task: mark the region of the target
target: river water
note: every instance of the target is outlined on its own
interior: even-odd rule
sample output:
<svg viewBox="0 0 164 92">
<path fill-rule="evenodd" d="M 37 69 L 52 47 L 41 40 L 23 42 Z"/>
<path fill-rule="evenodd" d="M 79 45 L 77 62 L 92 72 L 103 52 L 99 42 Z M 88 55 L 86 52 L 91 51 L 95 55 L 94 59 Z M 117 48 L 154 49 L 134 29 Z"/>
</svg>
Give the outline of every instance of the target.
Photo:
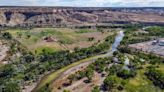
<svg viewBox="0 0 164 92">
<path fill-rule="evenodd" d="M 121 41 L 122 41 L 124 36 L 124 32 L 123 31 L 119 31 L 116 37 L 115 36 L 115 40 L 113 44 L 112 45 L 112 50 L 109 50 L 107 54 L 107 56 L 112 56 L 113 52 L 116 51 L 117 51 L 117 47 L 119 46 Z"/>
<path fill-rule="evenodd" d="M 108 53 L 114 53 L 112 52 L 117 51 L 117 47 L 121 44 L 120 43 L 122 40 L 124 36 L 124 32 L 122 31 L 120 31 L 117 36 L 116 35 L 115 41 L 112 46 L 112 51 Z M 124 64 L 123 69 L 130 70 L 128 67 L 128 66 L 130 62 L 129 63 L 129 59 L 126 55 L 125 57 L 125 61 Z"/>
<path fill-rule="evenodd" d="M 112 52 L 117 51 L 117 47 L 121 44 L 120 43 L 122 40 L 124 36 L 124 32 L 122 31 L 120 31 L 117 36 L 116 35 L 115 41 L 112 46 Z"/>
</svg>

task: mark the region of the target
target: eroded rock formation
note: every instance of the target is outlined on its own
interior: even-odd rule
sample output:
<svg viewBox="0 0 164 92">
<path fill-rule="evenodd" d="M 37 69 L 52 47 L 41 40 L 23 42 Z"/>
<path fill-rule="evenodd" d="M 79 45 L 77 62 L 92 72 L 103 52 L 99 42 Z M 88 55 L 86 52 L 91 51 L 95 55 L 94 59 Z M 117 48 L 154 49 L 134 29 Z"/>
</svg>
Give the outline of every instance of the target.
<svg viewBox="0 0 164 92">
<path fill-rule="evenodd" d="M 147 8 L 139 9 L 123 9 L 101 8 L 77 8 L 51 7 L 0 7 L 0 25 L 3 26 L 49 26 L 68 25 L 86 24 L 93 23 L 91 24 L 104 23 L 129 23 L 134 22 L 153 23 L 163 23 L 164 25 L 164 10 L 163 8 L 151 9 L 148 10 Z M 159 13 L 155 13 L 157 10 L 161 12 Z"/>
</svg>

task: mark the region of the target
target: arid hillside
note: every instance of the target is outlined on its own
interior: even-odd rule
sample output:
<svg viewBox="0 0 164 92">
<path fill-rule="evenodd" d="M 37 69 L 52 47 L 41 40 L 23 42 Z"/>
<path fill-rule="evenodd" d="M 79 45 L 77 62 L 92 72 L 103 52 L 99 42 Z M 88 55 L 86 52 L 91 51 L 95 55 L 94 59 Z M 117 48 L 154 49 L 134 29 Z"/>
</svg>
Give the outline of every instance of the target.
<svg viewBox="0 0 164 92">
<path fill-rule="evenodd" d="M 65 26 L 74 25 L 74 26 L 82 24 L 83 25 L 91 25 L 89 24 L 95 25 L 101 23 L 113 23 L 117 24 L 134 23 L 145 23 L 164 24 L 164 9 L 162 8 L 85 8 L 61 7 L 0 7 L 0 25 L 3 26 L 49 26 Z M 155 12 L 160 11 L 157 13 Z"/>
</svg>

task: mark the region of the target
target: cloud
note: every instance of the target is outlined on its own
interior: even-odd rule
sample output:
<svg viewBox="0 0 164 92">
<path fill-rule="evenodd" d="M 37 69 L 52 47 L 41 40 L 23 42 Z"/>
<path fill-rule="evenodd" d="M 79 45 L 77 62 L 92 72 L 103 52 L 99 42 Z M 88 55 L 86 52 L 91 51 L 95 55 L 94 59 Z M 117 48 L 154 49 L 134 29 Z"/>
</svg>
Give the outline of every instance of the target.
<svg viewBox="0 0 164 92">
<path fill-rule="evenodd" d="M 88 6 L 93 7 L 164 7 L 164 0 L 0 0 L 0 5 L 3 6 L 7 6 L 5 5 L 10 6 L 71 6 L 86 7 L 90 7 Z"/>
<path fill-rule="evenodd" d="M 3 6 L 24 6 L 29 5 L 27 6 L 33 5 L 31 6 L 39 4 L 38 1 L 40 0 L 11 0 L 13 1 L 9 0 L 0 0 L 0 5 Z"/>
</svg>

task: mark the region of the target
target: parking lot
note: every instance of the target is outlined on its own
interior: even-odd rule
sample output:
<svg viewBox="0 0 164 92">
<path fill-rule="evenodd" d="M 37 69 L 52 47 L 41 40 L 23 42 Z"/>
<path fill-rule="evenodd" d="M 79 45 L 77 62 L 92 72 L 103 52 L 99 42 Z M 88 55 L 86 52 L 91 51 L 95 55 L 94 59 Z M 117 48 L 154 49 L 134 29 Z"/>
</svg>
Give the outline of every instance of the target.
<svg viewBox="0 0 164 92">
<path fill-rule="evenodd" d="M 146 42 L 134 44 L 129 45 L 129 47 L 134 48 L 138 50 L 145 51 L 143 52 L 153 53 L 160 56 L 164 56 L 164 46 L 159 46 L 159 44 L 154 44 L 156 45 L 151 44 L 153 43 L 153 41 L 150 41 Z M 164 38 L 159 39 L 162 40 L 164 40 Z"/>
</svg>

